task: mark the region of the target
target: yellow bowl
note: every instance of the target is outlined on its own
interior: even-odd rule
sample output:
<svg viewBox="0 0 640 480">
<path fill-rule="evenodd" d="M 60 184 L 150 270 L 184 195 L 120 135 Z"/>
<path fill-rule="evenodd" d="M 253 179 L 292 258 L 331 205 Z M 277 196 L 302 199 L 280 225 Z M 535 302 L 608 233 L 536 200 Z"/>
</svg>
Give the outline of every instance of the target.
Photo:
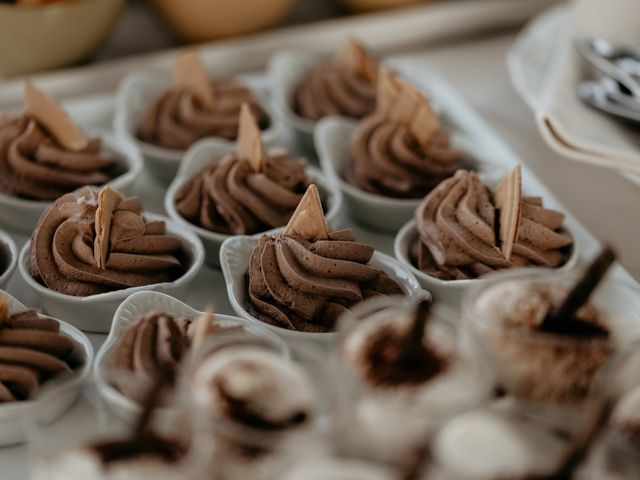
<svg viewBox="0 0 640 480">
<path fill-rule="evenodd" d="M 21 6 L 0 4 L 0 75 L 15 75 L 64 66 L 85 59 L 99 47 L 109 34 L 125 0 L 73 0 L 42 6 Z"/>
<path fill-rule="evenodd" d="M 280 22 L 291 9 L 296 0 L 152 0 L 152 3 L 159 13 L 178 36 L 187 41 L 194 42 L 210 40 L 253 32 L 268 28 Z"/>
<path fill-rule="evenodd" d="M 343 5 L 350 10 L 356 12 L 364 12 L 388 9 L 400 7 L 420 3 L 424 3 L 429 0 L 339 0 Z"/>
</svg>

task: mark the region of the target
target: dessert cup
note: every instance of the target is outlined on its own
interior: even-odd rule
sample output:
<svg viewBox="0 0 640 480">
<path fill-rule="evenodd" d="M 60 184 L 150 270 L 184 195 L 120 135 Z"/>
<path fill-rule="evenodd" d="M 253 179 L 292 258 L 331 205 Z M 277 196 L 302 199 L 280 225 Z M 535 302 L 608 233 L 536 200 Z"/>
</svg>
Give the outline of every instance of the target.
<svg viewBox="0 0 640 480">
<path fill-rule="evenodd" d="M 153 311 L 160 311 L 176 317 L 196 318 L 203 313 L 164 293 L 149 291 L 135 293 L 127 297 L 120 305 L 115 313 L 111 329 L 105 342 L 97 353 L 93 371 L 97 391 L 105 403 L 117 416 L 130 421 L 141 412 L 139 403 L 126 396 L 109 381 L 110 371 L 108 360 L 125 329 L 142 316 Z M 265 337 L 286 352 L 286 347 L 279 337 L 261 326 L 253 324 L 242 318 L 220 314 L 215 314 L 215 322 L 243 327 L 247 333 L 258 338 Z M 162 409 L 157 413 L 161 416 L 165 415 L 168 409 Z"/>
<path fill-rule="evenodd" d="M 410 463 L 412 457 L 439 428 L 451 418 L 480 405 L 493 393 L 495 374 L 490 358 L 483 345 L 473 332 L 465 327 L 457 313 L 443 306 L 432 306 L 417 344 L 428 353 L 428 364 L 417 363 L 425 359 L 412 357 L 411 363 L 392 363 L 393 351 L 403 352 L 415 345 L 414 322 L 420 299 L 395 296 L 368 300 L 358 305 L 339 319 L 339 336 L 335 354 L 349 401 L 349 428 L 344 431 L 355 451 L 367 457 L 399 465 Z M 431 373 L 420 376 L 421 371 Z"/>
<path fill-rule="evenodd" d="M 335 338 L 335 332 L 323 333 L 316 333 L 295 331 L 267 324 L 251 315 L 247 309 L 246 290 L 246 273 L 252 251 L 258 243 L 260 235 L 254 236 L 239 236 L 230 238 L 223 243 L 220 252 L 220 262 L 227 286 L 228 295 L 232 306 L 238 315 L 249 320 L 260 324 L 279 335 L 288 342 L 296 342 L 304 339 L 314 341 L 326 346 Z M 396 260 L 389 256 L 376 251 L 369 262 L 370 265 L 383 271 L 403 289 L 406 296 L 413 298 L 421 298 L 430 297 L 429 292 L 423 290 L 410 272 Z"/>
<path fill-rule="evenodd" d="M 223 142 L 218 139 L 205 139 L 196 143 L 193 147 L 189 149 L 182 162 L 174 180 L 168 188 L 165 198 L 165 208 L 172 220 L 195 233 L 202 240 L 205 250 L 207 265 L 218 269 L 220 265 L 220 248 L 223 242 L 232 235 L 214 232 L 193 224 L 181 216 L 176 209 L 175 202 L 176 193 L 187 180 L 210 164 L 227 154 L 233 152 L 236 148 L 227 142 Z M 307 173 L 312 182 L 316 184 L 322 197 L 327 201 L 327 212 L 326 217 L 329 222 L 335 220 L 341 209 L 342 203 L 342 193 L 336 188 L 334 183 L 328 181 L 324 175 L 316 168 L 308 166 Z M 277 231 L 285 226 L 280 227 L 269 231 Z"/>
<path fill-rule="evenodd" d="M 510 327 L 504 323 L 512 316 L 524 322 L 532 321 L 545 306 L 540 303 L 540 297 L 533 297 L 534 288 L 538 288 L 547 295 L 558 295 L 560 299 L 580 278 L 579 273 L 540 268 L 509 269 L 489 275 L 466 292 L 463 301 L 463 315 L 468 325 L 477 332 L 493 355 L 501 386 L 509 393 L 533 410 L 570 412 L 585 402 L 594 388 L 594 381 L 618 353 L 624 351 L 640 333 L 640 295 L 637 288 L 611 279 L 603 281 L 589 299 L 595 321 L 609 332 L 607 336 L 578 336 L 568 333 L 564 335 L 523 327 Z M 527 302 L 523 297 L 535 298 Z"/>
<path fill-rule="evenodd" d="M 68 408 L 75 402 L 79 387 L 89 375 L 94 355 L 91 342 L 83 333 L 76 328 L 61 320 L 55 319 L 60 325 L 60 332 L 71 339 L 74 344 L 74 349 L 69 358 L 77 365 L 72 375 L 50 380 L 44 384 L 43 389 L 49 389 L 52 393 L 47 409 L 51 415 L 57 415 Z M 24 442 L 26 436 L 24 419 L 35 415 L 38 411 L 38 402 L 32 399 L 10 403 L 0 404 L 0 447 Z M 27 310 L 25 306 L 7 293 L 2 293 L 9 301 L 9 315 Z"/>
<path fill-rule="evenodd" d="M 141 286 L 81 297 L 64 294 L 45 287 L 33 278 L 28 269 L 30 242 L 25 245 L 20 254 L 18 267 L 20 274 L 29 287 L 35 292 L 44 310 L 54 316 L 65 318 L 72 324 L 85 331 L 100 332 L 109 332 L 114 314 L 120 303 L 135 292 L 144 291 L 158 291 L 170 294 L 179 298 L 185 296 L 190 285 L 201 268 L 204 262 L 204 249 L 201 242 L 197 236 L 181 227 L 166 217 L 145 212 L 144 216 L 148 221 L 165 221 L 167 233 L 180 239 L 182 244 L 182 249 L 187 260 L 187 266 L 183 274 L 174 281 Z"/>
<path fill-rule="evenodd" d="M 137 149 L 128 142 L 121 141 L 109 132 L 98 129 L 87 129 L 86 134 L 101 138 L 104 150 L 111 152 L 125 163 L 127 171 L 106 184 L 126 194 L 133 194 L 133 188 L 142 170 L 142 159 Z M 2 214 L 0 218 L 0 224 L 4 225 L 19 232 L 28 234 L 32 231 L 41 215 L 52 202 L 22 199 L 0 192 L 0 210 Z"/>
<path fill-rule="evenodd" d="M 368 192 L 350 183 L 342 175 L 351 158 L 350 148 L 353 134 L 358 126 L 357 121 L 341 117 L 326 117 L 317 123 L 314 136 L 315 144 L 323 171 L 328 179 L 338 186 L 343 193 L 347 210 L 352 218 L 370 228 L 386 232 L 397 232 L 400 227 L 412 217 L 423 198 L 409 199 L 395 198 Z M 481 145 L 475 145 L 462 133 L 453 131 L 451 136 L 452 146 L 465 152 L 473 152 L 473 156 L 466 155 L 461 167 L 479 172 L 481 175 L 494 173 L 499 168 L 491 158 L 488 152 L 484 152 Z"/>
<path fill-rule="evenodd" d="M 0 231 L 0 290 L 5 288 L 15 271 L 18 261 L 18 251 L 15 243 L 9 234 L 1 230 Z"/>
<path fill-rule="evenodd" d="M 160 95 L 170 87 L 169 77 L 166 72 L 158 71 L 148 71 L 130 75 L 123 80 L 118 88 L 116 95 L 116 111 L 114 119 L 114 130 L 117 136 L 124 139 L 137 147 L 142 154 L 146 167 L 153 175 L 167 185 L 172 181 L 186 152 L 157 146 L 141 141 L 137 136 L 137 130 L 142 116 L 149 105 Z M 270 118 L 270 126 L 262 132 L 263 141 L 267 147 L 279 144 L 282 135 L 282 131 L 270 108 L 266 92 L 261 89 L 255 88 L 241 77 L 237 77 L 238 82 L 245 84 L 252 91 L 261 107 Z M 221 143 L 233 146 L 235 142 L 222 139 L 218 139 Z"/>
</svg>

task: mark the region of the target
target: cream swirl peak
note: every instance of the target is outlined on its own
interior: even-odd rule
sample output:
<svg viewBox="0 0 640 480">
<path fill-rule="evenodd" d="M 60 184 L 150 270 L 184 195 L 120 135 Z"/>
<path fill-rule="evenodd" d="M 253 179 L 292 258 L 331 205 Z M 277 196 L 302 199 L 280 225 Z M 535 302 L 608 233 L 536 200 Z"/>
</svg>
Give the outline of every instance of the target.
<svg viewBox="0 0 640 480">
<path fill-rule="evenodd" d="M 463 153 L 451 147 L 449 135 L 442 129 L 437 116 L 433 111 L 429 101 L 422 93 L 386 70 L 381 70 L 378 83 L 376 111 L 362 121 L 353 135 L 351 146 L 351 160 L 343 174 L 350 183 L 366 191 L 390 197 L 405 198 L 421 198 L 430 191 L 442 180 L 452 175 L 462 165 Z"/>
<path fill-rule="evenodd" d="M 517 266 L 536 265 L 550 267 L 559 267 L 568 259 L 573 241 L 572 236 L 563 229 L 564 214 L 545 208 L 540 197 L 522 197 L 519 175 L 514 175 L 517 169 L 503 180 L 494 193 L 484 186 L 474 172 L 460 170 L 452 177 L 441 182 L 423 201 L 416 211 L 415 216 L 420 237 L 412 252 L 415 264 L 427 274 L 445 280 L 474 278 L 495 270 Z M 502 191 L 509 192 L 506 199 L 500 200 Z M 505 243 L 512 243 L 510 251 L 504 249 Z M 506 209 L 510 209 L 510 215 L 503 214 Z M 504 235 L 512 235 L 511 240 Z"/>
<path fill-rule="evenodd" d="M 250 234 L 285 225 L 293 213 L 310 181 L 305 172 L 306 163 L 303 159 L 291 159 L 285 150 L 276 148 L 266 154 L 260 137 L 260 131 L 246 103 L 241 110 L 240 131 L 236 152 L 218 159 L 184 183 L 174 196 L 177 212 L 190 222 L 211 231 L 227 234 Z"/>
<path fill-rule="evenodd" d="M 67 116 L 51 99 L 27 82 L 25 86 L 25 112 L 18 114 L 10 114 L 0 120 L 0 192 L 23 199 L 51 201 L 84 185 L 102 185 L 122 174 L 124 169 L 118 159 L 102 150 L 100 138 L 86 139 Z"/>
<path fill-rule="evenodd" d="M 366 50 L 357 40 L 350 38 L 345 43 L 334 59 L 313 69 L 302 79 L 293 96 L 293 110 L 304 118 L 315 120 L 328 115 L 342 115 L 355 118 L 361 118 L 372 112 L 375 107 L 376 61 L 368 54 Z"/>
<path fill-rule="evenodd" d="M 242 85 L 230 80 L 221 80 L 210 82 L 196 54 L 192 52 L 185 52 L 176 58 L 174 69 L 174 86 L 155 100 L 144 114 L 139 127 L 138 136 L 143 141 L 162 147 L 184 151 L 196 141 L 205 137 L 219 137 L 230 140 L 237 139 L 240 107 L 246 102 L 257 119 L 259 127 L 263 130 L 269 127 L 270 120 L 249 89 Z"/>
<path fill-rule="evenodd" d="M 91 187 L 85 187 L 72 193 L 62 196 L 46 209 L 42 215 L 32 235 L 29 255 L 29 271 L 34 278 L 48 288 L 68 295 L 85 296 L 116 290 L 170 281 L 178 277 L 185 268 L 180 239 L 167 234 L 164 221 L 145 221 L 141 201 L 135 197 L 124 199 L 117 194 L 108 194 L 109 202 L 102 201 L 98 206 L 99 199 Z M 102 215 L 106 208 L 110 213 Z"/>
<path fill-rule="evenodd" d="M 334 330 L 336 319 L 353 305 L 365 299 L 376 296 L 403 293 L 401 287 L 381 270 L 368 264 L 375 250 L 370 246 L 357 242 L 352 230 L 329 231 L 323 215 L 317 189 L 311 184 L 282 235 L 263 235 L 252 252 L 248 269 L 248 307 L 253 316 L 267 323 L 292 330 L 312 332 L 328 332 Z"/>
</svg>

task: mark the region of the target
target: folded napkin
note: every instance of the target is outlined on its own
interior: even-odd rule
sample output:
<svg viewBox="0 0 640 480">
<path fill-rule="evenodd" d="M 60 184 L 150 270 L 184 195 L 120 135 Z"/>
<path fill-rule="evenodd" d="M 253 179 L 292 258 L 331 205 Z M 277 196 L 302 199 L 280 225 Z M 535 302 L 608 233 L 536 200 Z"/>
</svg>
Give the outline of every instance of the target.
<svg viewBox="0 0 640 480">
<path fill-rule="evenodd" d="M 569 20 L 558 37 L 555 52 L 542 87 L 540 99 L 536 106 L 536 121 L 544 139 L 552 149 L 569 158 L 619 170 L 640 173 L 640 129 L 634 131 L 617 120 L 588 106 L 579 99 L 576 92 L 577 85 L 584 77 L 582 60 L 574 45 L 576 35 L 600 36 L 611 41 L 640 46 L 640 30 L 637 25 L 640 14 L 640 0 L 576 0 L 569 6 Z"/>
</svg>

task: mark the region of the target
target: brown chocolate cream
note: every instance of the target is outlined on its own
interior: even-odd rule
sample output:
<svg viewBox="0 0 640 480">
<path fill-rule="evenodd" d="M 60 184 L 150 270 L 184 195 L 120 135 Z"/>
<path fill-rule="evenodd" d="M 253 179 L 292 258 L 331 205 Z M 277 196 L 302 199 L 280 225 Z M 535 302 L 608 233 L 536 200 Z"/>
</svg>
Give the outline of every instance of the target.
<svg viewBox="0 0 640 480">
<path fill-rule="evenodd" d="M 267 323 L 293 330 L 312 332 L 328 332 L 334 330 L 336 319 L 353 305 L 368 298 L 381 295 L 402 294 L 402 288 L 382 271 L 368 264 L 374 252 L 373 247 L 357 242 L 352 230 L 330 232 L 328 240 L 310 241 L 300 237 L 291 237 L 284 235 L 263 235 L 252 253 L 248 273 L 249 310 L 257 318 Z"/>
<path fill-rule="evenodd" d="M 454 280 L 475 278 L 495 270 L 512 267 L 531 266 L 559 267 L 567 261 L 573 241 L 572 236 L 563 229 L 564 214 L 544 207 L 541 197 L 522 197 L 521 213 L 518 238 L 514 244 L 512 256 L 507 260 L 499 247 L 499 237 L 496 233 L 499 214 L 491 190 L 482 184 L 475 172 L 459 170 L 454 176 L 443 181 L 425 197 L 415 214 L 419 238 L 412 250 L 413 260 L 420 270 L 434 277 L 445 280 Z"/>
<path fill-rule="evenodd" d="M 395 198 L 421 198 L 432 190 L 439 182 L 455 173 L 461 166 L 464 154 L 450 145 L 449 135 L 441 129 L 435 133 L 428 146 L 423 146 L 413 135 L 407 126 L 388 119 L 379 111 L 362 120 L 353 136 L 351 146 L 351 159 L 344 173 L 345 178 L 350 183 L 368 192 Z"/>
<path fill-rule="evenodd" d="M 35 310 L 28 310 L 5 317 L 0 323 L 0 403 L 19 401 L 31 398 L 43 382 L 72 371 L 69 358 L 74 349 L 74 345 L 72 340 L 60 332 L 60 325 L 55 319 L 39 317 Z"/>
<path fill-rule="evenodd" d="M 104 267 L 100 269 L 95 255 L 97 195 L 91 188 L 86 187 L 59 198 L 44 211 L 32 235 L 29 260 L 29 270 L 32 277 L 48 288 L 67 295 L 84 296 L 133 287 L 148 285 L 175 280 L 185 270 L 186 265 L 182 255 L 181 240 L 166 233 L 166 227 L 164 221 L 148 221 L 144 218 L 142 204 L 137 197 L 123 199 L 116 203 L 111 220 Z"/>
<path fill-rule="evenodd" d="M 178 213 L 190 222 L 211 231 L 227 234 L 251 234 L 286 225 L 301 199 L 310 181 L 305 172 L 306 162 L 302 160 L 288 157 L 286 151 L 272 150 L 267 157 L 263 171 L 257 173 L 253 171 L 248 161 L 240 160 L 236 154 L 230 154 L 213 163 L 187 181 L 176 193 L 175 202 Z"/>
<path fill-rule="evenodd" d="M 232 81 L 220 81 L 212 83 L 215 108 L 208 109 L 201 105 L 193 94 L 183 89 L 174 88 L 161 95 L 145 112 L 138 130 L 138 136 L 142 141 L 165 148 L 185 150 L 199 139 L 206 137 L 219 137 L 230 140 L 237 139 L 240 107 L 244 103 L 248 103 L 259 126 L 263 130 L 269 127 L 271 121 L 247 87 Z"/>
<path fill-rule="evenodd" d="M 82 186 L 89 185 L 102 185 L 122 174 L 125 169 L 120 161 L 110 154 L 102 150 L 100 138 L 91 139 L 84 150 L 74 151 L 65 148 L 34 118 L 27 114 L 14 114 L 0 119 L 0 192 L 16 197 L 31 200 L 51 201 Z"/>
</svg>

